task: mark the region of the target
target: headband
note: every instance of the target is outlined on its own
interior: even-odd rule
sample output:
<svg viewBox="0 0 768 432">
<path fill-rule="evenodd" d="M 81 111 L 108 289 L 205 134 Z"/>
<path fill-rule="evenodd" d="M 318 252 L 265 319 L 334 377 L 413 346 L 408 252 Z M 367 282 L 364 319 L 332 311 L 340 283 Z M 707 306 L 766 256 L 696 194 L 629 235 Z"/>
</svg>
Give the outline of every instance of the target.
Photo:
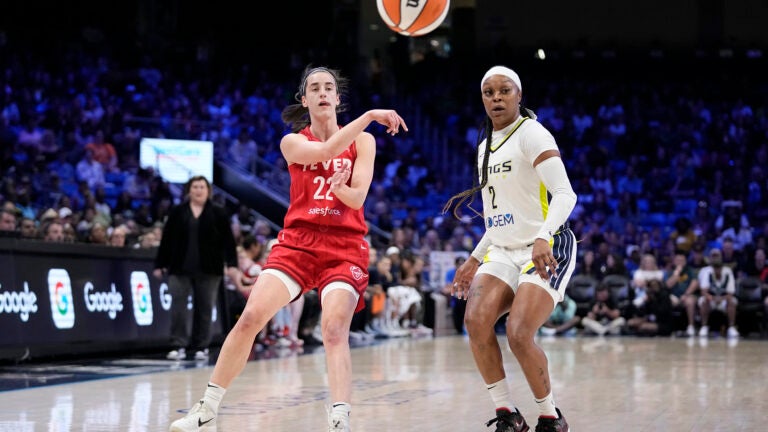
<svg viewBox="0 0 768 432">
<path fill-rule="evenodd" d="M 298 95 L 301 96 L 305 95 L 305 90 L 307 79 L 313 74 L 319 72 L 326 72 L 330 74 L 334 80 L 334 84 L 336 81 L 336 77 L 334 73 L 326 67 L 315 67 L 308 72 L 304 78 L 299 89 Z"/>
<path fill-rule="evenodd" d="M 483 77 L 481 81 L 481 89 L 484 82 L 489 78 L 494 75 L 501 75 L 506 77 L 513 81 L 517 86 L 520 91 L 522 91 L 521 81 L 517 73 L 510 69 L 506 67 L 502 66 L 494 66 L 487 71 Z"/>
</svg>

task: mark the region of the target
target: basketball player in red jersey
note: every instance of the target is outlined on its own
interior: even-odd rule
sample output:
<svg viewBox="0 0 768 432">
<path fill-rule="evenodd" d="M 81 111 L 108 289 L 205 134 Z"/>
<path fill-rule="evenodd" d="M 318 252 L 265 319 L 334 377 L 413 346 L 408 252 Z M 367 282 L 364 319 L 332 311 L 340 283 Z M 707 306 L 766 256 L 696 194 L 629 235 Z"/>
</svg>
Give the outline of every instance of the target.
<svg viewBox="0 0 768 432">
<path fill-rule="evenodd" d="M 286 107 L 282 114 L 283 121 L 293 129 L 282 138 L 280 146 L 291 176 L 290 203 L 281 231 L 261 274 L 252 289 L 243 313 L 227 336 L 202 399 L 194 405 L 186 416 L 172 423 L 170 432 L 215 430 L 218 408 L 226 390 L 245 366 L 256 335 L 282 307 L 311 289 L 318 288 L 322 307 L 322 332 L 332 407 L 329 413 L 329 431 L 350 431 L 351 365 L 349 331 L 353 314 L 364 307 L 363 297 L 368 281 L 369 246 L 364 239 L 367 229 L 362 207 L 372 180 L 375 154 L 375 140 L 365 129 L 373 122 L 387 126 L 387 132 L 394 135 L 402 128 L 408 130 L 404 120 L 393 110 L 377 109 L 368 111 L 343 127 L 337 123 L 337 113 L 344 109 L 341 99 L 348 82 L 335 70 L 322 67 L 308 68 L 304 72 L 296 98 L 299 103 Z"/>
</svg>

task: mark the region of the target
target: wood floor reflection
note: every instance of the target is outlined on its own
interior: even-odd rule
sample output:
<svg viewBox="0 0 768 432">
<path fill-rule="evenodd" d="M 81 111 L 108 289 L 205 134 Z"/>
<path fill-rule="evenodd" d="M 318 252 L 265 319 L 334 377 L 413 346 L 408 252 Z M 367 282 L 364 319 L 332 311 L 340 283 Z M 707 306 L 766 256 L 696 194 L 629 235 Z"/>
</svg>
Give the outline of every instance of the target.
<svg viewBox="0 0 768 432">
<path fill-rule="evenodd" d="M 542 339 L 538 342 L 548 354 L 555 396 L 573 431 L 764 431 L 768 422 L 768 340 L 756 340 L 578 337 Z M 442 336 L 434 338 L 392 340 L 353 350 L 354 393 L 351 429 L 356 432 L 488 431 L 484 423 L 492 417 L 493 406 L 473 362 L 465 336 Z M 212 367 L 180 368 L 174 362 L 148 359 L 152 372 L 119 377 L 0 392 L 0 432 L 69 431 L 167 431 L 168 425 L 201 396 Z M 320 352 L 252 361 L 227 392 L 220 413 L 217 431 L 325 431 L 327 395 L 324 355 Z M 533 428 L 536 415 L 535 403 L 510 351 L 504 352 L 514 400 Z"/>
</svg>

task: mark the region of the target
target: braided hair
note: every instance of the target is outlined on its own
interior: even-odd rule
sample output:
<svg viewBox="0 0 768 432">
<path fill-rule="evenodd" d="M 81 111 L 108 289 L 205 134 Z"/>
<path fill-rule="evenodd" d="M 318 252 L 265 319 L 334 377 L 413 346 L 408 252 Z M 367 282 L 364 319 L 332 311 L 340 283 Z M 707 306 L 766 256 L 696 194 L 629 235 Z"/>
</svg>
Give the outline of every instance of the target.
<svg viewBox="0 0 768 432">
<path fill-rule="evenodd" d="M 487 139 L 486 145 L 484 149 L 482 167 L 480 173 L 477 172 L 477 165 L 473 163 L 474 169 L 473 183 L 478 178 L 478 174 L 480 174 L 480 183 L 451 197 L 444 206 L 442 212 L 446 213 L 450 211 L 456 219 L 460 219 L 462 215 L 459 207 L 466 206 L 469 208 L 478 216 L 483 216 L 478 211 L 471 207 L 477 192 L 479 192 L 487 185 L 488 179 L 488 167 L 490 151 L 489 152 L 492 132 L 492 124 L 490 118 L 486 116 L 482 133 L 478 135 L 477 147 L 480 152 L 480 143 Z M 536 119 L 537 117 L 534 112 L 521 104 L 520 107 L 520 113 L 526 118 Z"/>
</svg>

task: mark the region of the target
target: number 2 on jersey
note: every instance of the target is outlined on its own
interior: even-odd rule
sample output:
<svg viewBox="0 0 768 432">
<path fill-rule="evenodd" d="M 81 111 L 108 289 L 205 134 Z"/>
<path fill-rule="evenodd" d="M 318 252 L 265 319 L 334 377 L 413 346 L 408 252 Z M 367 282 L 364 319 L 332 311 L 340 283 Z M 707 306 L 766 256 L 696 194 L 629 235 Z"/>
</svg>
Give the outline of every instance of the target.
<svg viewBox="0 0 768 432">
<path fill-rule="evenodd" d="M 314 200 L 334 200 L 330 193 L 330 178 L 326 178 L 321 176 L 317 176 L 313 179 L 313 183 L 318 184 L 318 186 L 313 196 Z M 328 186 L 326 189 L 326 184 Z"/>
<path fill-rule="evenodd" d="M 493 186 L 489 186 L 489 192 L 491 196 L 491 200 L 492 208 L 496 210 L 497 206 L 495 202 L 495 196 L 496 196 L 494 187 Z"/>
</svg>

